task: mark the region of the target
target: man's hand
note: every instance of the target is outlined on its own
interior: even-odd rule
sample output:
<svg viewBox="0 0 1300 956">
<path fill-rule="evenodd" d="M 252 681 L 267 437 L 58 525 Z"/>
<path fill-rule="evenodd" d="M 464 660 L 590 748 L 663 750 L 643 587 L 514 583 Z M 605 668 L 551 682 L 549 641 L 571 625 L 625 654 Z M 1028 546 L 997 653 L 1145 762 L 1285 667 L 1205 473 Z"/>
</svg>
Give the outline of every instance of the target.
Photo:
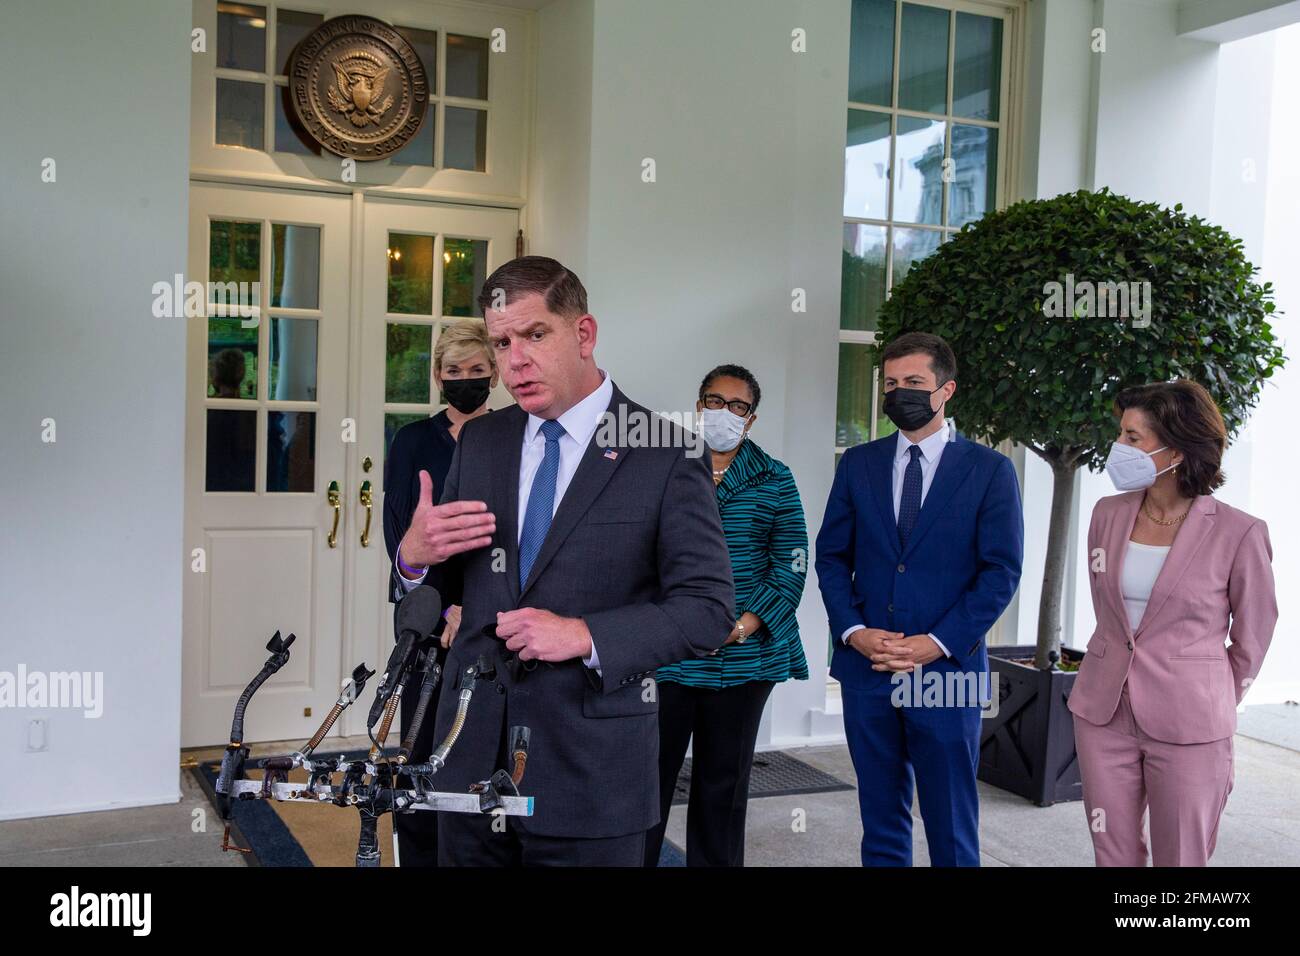
<svg viewBox="0 0 1300 956">
<path fill-rule="evenodd" d="M 924 666 L 944 656 L 935 641 L 927 634 L 918 634 L 905 637 L 901 635 L 889 638 L 884 641 L 886 659 L 880 663 L 873 665 L 873 669 L 881 671 L 911 671 L 917 666 Z"/>
<path fill-rule="evenodd" d="M 449 648 L 454 641 L 462 618 L 462 607 L 458 605 L 451 605 L 448 610 L 446 617 L 446 625 L 440 640 L 441 646 L 445 649 Z"/>
<path fill-rule="evenodd" d="M 847 642 L 856 650 L 873 661 L 873 669 L 879 670 L 892 669 L 909 669 L 910 656 L 906 650 L 888 650 L 885 641 L 900 639 L 904 636 L 902 632 L 891 632 L 876 628 L 861 628 L 850 633 Z M 880 666 L 895 660 L 904 666 L 897 668 L 891 668 Z"/>
<path fill-rule="evenodd" d="M 519 659 L 558 662 L 576 658 L 582 659 L 591 656 L 592 639 L 585 621 L 579 618 L 564 618 L 542 608 L 524 608 L 497 614 L 497 637 L 504 639 L 507 649 L 517 652 Z"/>
<path fill-rule="evenodd" d="M 399 547 L 401 561 L 409 566 L 423 567 L 444 562 L 454 555 L 490 545 L 496 529 L 495 518 L 483 501 L 458 501 L 436 506 L 432 499 L 432 481 L 427 471 L 421 470 L 419 474 L 420 486 L 419 500 L 410 525 Z M 411 577 L 402 571 L 403 577 Z"/>
</svg>

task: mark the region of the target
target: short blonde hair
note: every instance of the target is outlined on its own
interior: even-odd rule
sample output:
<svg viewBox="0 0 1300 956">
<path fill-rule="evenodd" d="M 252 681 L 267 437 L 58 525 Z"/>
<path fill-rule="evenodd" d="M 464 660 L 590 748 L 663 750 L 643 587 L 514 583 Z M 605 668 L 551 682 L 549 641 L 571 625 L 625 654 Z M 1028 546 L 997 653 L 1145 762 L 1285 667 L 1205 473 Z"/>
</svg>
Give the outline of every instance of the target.
<svg viewBox="0 0 1300 956">
<path fill-rule="evenodd" d="M 491 372 L 495 374 L 496 368 L 490 339 L 485 323 L 481 320 L 465 319 L 448 324 L 441 332 L 435 346 L 433 358 L 435 372 L 441 377 L 444 358 L 459 363 L 481 352 L 485 355 Z"/>
</svg>

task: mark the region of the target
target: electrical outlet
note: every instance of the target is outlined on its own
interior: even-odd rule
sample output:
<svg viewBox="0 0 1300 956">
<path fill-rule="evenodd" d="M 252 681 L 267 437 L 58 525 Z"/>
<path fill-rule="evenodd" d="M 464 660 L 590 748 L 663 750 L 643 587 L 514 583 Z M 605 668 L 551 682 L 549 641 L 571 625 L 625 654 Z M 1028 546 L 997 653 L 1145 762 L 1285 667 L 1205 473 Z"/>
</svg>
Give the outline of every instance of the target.
<svg viewBox="0 0 1300 956">
<path fill-rule="evenodd" d="M 28 720 L 26 752 L 45 752 L 48 744 L 47 725 L 47 720 L 42 718 Z"/>
</svg>

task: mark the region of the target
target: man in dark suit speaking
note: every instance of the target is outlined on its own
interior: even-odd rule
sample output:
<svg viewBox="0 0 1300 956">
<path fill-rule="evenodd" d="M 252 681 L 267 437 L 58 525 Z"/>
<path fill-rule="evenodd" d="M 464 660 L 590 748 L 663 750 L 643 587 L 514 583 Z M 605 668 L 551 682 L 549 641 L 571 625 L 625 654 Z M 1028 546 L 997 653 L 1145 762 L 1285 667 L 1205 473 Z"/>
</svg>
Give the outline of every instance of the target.
<svg viewBox="0 0 1300 956">
<path fill-rule="evenodd" d="M 522 724 L 532 731 L 524 792 L 535 796 L 535 816 L 509 818 L 504 828 L 490 816 L 439 814 L 439 858 L 441 865 L 641 865 L 645 831 L 658 822 L 656 668 L 721 647 L 732 628 L 733 582 L 706 453 L 680 429 L 646 428 L 628 435 L 670 435 L 666 443 L 611 441 L 604 415 L 623 422 L 654 414 L 625 397 L 594 361 L 597 328 L 579 278 L 554 259 L 530 256 L 506 263 L 488 278 L 479 297 L 502 379 L 519 404 L 470 421 L 463 427 L 440 504 L 433 504 L 427 477 L 421 473 L 422 498 L 399 548 L 393 576 L 400 591 L 415 585 L 430 565 L 441 565 L 443 605 L 462 604 L 462 624 L 449 653 L 434 735 L 440 741 L 451 725 L 457 700 L 455 675 L 484 654 L 497 662 L 497 692 L 476 694 L 464 731 L 435 782 L 440 790 L 462 791 L 506 765 L 509 728 Z"/>
</svg>

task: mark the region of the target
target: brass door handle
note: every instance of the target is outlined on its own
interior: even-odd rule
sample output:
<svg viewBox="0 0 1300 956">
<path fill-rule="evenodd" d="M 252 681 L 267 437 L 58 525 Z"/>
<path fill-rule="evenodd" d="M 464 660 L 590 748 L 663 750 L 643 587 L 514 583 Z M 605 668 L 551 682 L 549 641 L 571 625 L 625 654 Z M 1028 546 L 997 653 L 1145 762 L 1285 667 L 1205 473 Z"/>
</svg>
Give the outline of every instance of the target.
<svg viewBox="0 0 1300 956">
<path fill-rule="evenodd" d="M 334 509 L 332 528 L 328 536 L 328 546 L 334 549 L 337 545 L 337 534 L 340 517 L 341 503 L 339 484 L 336 480 L 330 483 L 327 494 L 328 503 Z"/>
<path fill-rule="evenodd" d="M 373 495 L 370 481 L 366 480 L 362 483 L 359 497 L 361 503 L 366 509 L 366 515 L 364 527 L 360 541 L 362 547 L 368 547 L 369 543 L 371 522 L 373 510 Z"/>
</svg>

